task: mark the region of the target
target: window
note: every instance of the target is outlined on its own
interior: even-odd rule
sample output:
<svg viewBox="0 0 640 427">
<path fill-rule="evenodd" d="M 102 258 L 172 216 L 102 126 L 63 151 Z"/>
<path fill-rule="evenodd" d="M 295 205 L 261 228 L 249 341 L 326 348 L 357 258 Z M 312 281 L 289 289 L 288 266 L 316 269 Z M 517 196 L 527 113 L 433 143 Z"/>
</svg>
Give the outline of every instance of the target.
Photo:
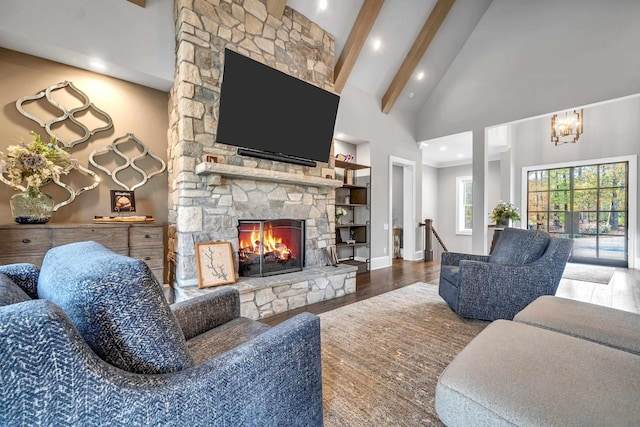
<svg viewBox="0 0 640 427">
<path fill-rule="evenodd" d="M 473 208 L 472 191 L 472 177 L 469 176 L 456 177 L 456 234 L 462 234 L 471 235 L 473 222 L 472 212 Z"/>
</svg>

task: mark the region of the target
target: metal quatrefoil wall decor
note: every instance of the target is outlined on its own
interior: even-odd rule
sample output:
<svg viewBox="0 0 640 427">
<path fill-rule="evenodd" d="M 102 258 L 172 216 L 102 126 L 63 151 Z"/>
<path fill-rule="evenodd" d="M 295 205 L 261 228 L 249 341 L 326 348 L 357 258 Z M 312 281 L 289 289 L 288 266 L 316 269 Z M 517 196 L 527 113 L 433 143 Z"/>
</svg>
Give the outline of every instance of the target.
<svg viewBox="0 0 640 427">
<path fill-rule="evenodd" d="M 45 129 L 47 133 L 65 147 L 72 147 L 87 140 L 96 133 L 110 129 L 113 125 L 111 117 L 92 103 L 85 93 L 80 90 L 69 81 L 64 82 L 52 85 L 32 96 L 26 96 L 21 98 L 16 101 L 16 107 L 22 115 L 36 122 L 41 127 Z M 52 106 L 63 113 L 59 116 L 54 118 L 46 122 L 31 114 L 26 111 L 23 106 L 27 103 L 37 101 L 44 98 Z M 82 130 L 82 137 L 73 141 L 66 141 L 52 131 L 52 126 L 67 120 Z M 72 109 L 68 109 L 55 100 L 52 96 L 52 92 L 63 89 L 67 90 L 78 99 L 82 101 L 82 105 Z M 75 116 L 87 113 L 89 111 L 106 123 L 104 126 L 98 127 L 91 130 L 79 120 Z"/>
<path fill-rule="evenodd" d="M 159 157 L 148 150 L 148 147 L 131 133 L 130 133 L 115 139 L 111 145 L 92 151 L 89 156 L 89 160 L 92 165 L 108 174 L 116 184 L 125 189 L 131 191 L 142 186 L 152 177 L 165 171 L 166 167 L 166 163 Z M 112 152 L 119 157 L 123 159 L 125 163 L 111 170 L 101 165 L 96 162 L 96 157 L 109 153 Z M 117 174 L 129 168 L 134 170 L 142 176 L 142 180 L 134 185 L 129 186 L 122 182 L 117 178 Z M 161 168 L 149 174 L 144 170 L 136 165 L 136 161 L 141 160 L 146 157 L 149 157 L 160 163 Z M 132 141 L 140 147 L 140 154 L 132 158 L 118 149 L 119 145 L 129 142 Z"/>
</svg>

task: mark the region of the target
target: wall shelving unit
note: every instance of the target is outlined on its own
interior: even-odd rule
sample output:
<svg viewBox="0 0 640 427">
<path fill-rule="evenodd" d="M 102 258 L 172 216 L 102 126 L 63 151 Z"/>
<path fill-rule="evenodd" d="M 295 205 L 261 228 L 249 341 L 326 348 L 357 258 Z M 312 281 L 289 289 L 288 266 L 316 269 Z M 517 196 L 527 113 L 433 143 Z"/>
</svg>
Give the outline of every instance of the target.
<svg viewBox="0 0 640 427">
<path fill-rule="evenodd" d="M 370 168 L 370 166 L 336 160 L 335 165 L 338 175 L 342 175 L 344 184 L 336 189 L 336 209 L 343 208 L 347 213 L 336 226 L 336 251 L 339 262 L 352 265 L 358 267 L 357 274 L 363 273 L 370 270 L 371 247 L 370 236 L 371 211 L 370 198 L 370 183 L 362 181 L 370 179 L 370 175 L 366 177 L 356 177 L 356 171 Z"/>
</svg>

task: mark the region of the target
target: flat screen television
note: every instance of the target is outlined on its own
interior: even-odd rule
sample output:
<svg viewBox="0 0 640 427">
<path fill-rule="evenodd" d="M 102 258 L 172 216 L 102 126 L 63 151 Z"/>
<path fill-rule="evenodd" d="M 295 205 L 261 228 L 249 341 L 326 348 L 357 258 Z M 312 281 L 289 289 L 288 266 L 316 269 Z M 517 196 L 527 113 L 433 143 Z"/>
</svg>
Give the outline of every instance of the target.
<svg viewBox="0 0 640 427">
<path fill-rule="evenodd" d="M 273 154 L 272 159 L 287 161 L 281 157 L 286 156 L 328 163 L 339 101 L 339 96 L 291 76 L 230 50 L 226 48 L 225 55 L 223 77 L 221 87 L 217 137 L 217 142 Z"/>
</svg>

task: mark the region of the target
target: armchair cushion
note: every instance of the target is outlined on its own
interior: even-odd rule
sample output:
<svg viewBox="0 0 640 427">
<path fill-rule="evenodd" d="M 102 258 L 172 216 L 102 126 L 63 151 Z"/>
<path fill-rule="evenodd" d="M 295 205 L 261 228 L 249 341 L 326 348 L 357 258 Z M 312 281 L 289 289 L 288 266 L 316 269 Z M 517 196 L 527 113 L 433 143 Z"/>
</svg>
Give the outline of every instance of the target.
<svg viewBox="0 0 640 427">
<path fill-rule="evenodd" d="M 142 261 L 119 255 L 95 242 L 80 242 L 53 248 L 48 251 L 43 262 L 38 282 L 38 295 L 57 304 L 69 317 L 89 346 L 99 357 L 111 364 L 129 372 L 148 374 L 166 373 L 179 371 L 194 364 L 182 331 L 167 302 L 160 286 L 146 264 Z"/>
<path fill-rule="evenodd" d="M 442 278 L 453 284 L 458 284 L 459 266 L 455 265 L 441 265 L 441 269 L 440 273 Z"/>
<path fill-rule="evenodd" d="M 550 237 L 548 233 L 541 231 L 536 231 L 511 228 L 505 228 L 502 232 L 494 250 L 490 257 L 489 262 L 493 263 L 511 265 L 523 265 L 528 264 L 540 258 L 549 243 Z"/>
<path fill-rule="evenodd" d="M 37 299 L 37 285 L 39 274 L 39 270 L 37 266 L 27 263 L 17 263 L 8 265 L 0 266 L 0 273 L 4 274 L 7 276 L 17 285 L 32 299 Z"/>
<path fill-rule="evenodd" d="M 10 278 L 4 274 L 0 273 L 0 306 L 4 306 L 17 303 L 31 300 L 31 298 L 17 285 Z"/>
</svg>

